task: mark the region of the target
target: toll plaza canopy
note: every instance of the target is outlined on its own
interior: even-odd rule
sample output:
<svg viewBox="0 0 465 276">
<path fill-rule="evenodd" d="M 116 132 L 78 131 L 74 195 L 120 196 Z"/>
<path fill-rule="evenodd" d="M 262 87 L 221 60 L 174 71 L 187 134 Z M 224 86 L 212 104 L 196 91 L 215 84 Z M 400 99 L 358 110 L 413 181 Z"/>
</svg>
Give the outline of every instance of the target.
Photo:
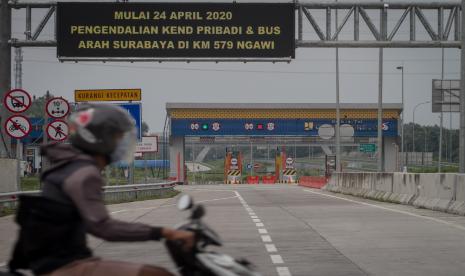
<svg viewBox="0 0 465 276">
<path fill-rule="evenodd" d="M 198 103 L 167 103 L 166 108 L 170 121 L 171 136 L 273 136 L 277 135 L 302 136 L 333 136 L 334 126 L 336 122 L 336 105 L 331 103 Z M 341 105 L 341 135 L 359 137 L 377 137 L 377 104 L 369 103 L 347 103 Z M 403 108 L 401 104 L 393 103 L 383 104 L 383 137 L 396 137 L 398 133 L 398 120 Z"/>
<path fill-rule="evenodd" d="M 184 183 L 185 176 L 184 159 L 185 137 L 235 137 L 248 136 L 252 137 L 287 136 L 314 137 L 318 140 L 324 140 L 330 142 L 334 141 L 336 118 L 336 105 L 331 103 L 309 103 L 305 104 L 295 103 L 167 103 L 166 108 L 170 126 L 170 177 Z M 341 105 L 341 138 L 371 139 L 377 136 L 377 104 L 367 103 L 349 103 Z M 402 108 L 402 104 L 383 104 L 383 122 L 382 126 L 384 159 L 386 171 L 394 171 L 396 167 L 396 142 L 398 134 L 398 121 Z"/>
</svg>

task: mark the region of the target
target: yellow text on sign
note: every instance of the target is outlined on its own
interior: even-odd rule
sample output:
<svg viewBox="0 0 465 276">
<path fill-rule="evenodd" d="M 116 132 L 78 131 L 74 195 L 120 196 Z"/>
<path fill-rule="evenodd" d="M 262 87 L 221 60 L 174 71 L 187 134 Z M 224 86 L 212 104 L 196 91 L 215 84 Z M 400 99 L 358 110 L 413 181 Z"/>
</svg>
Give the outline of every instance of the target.
<svg viewBox="0 0 465 276">
<path fill-rule="evenodd" d="M 103 90 L 75 90 L 75 101 L 78 102 L 107 101 L 141 101 L 141 89 L 105 89 Z"/>
</svg>

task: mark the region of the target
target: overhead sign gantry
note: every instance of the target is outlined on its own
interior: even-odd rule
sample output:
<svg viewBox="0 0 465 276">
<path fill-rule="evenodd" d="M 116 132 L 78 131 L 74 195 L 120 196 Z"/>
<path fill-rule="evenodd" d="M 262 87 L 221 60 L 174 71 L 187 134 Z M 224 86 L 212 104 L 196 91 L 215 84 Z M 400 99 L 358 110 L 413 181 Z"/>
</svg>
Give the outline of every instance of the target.
<svg viewBox="0 0 465 276">
<path fill-rule="evenodd" d="M 131 3 L 106 3 L 76 2 L 72 3 L 60 2 L 57 6 L 57 55 L 60 60 L 119 59 L 178 59 L 219 58 L 290 59 L 295 57 L 295 14 L 295 7 L 293 3 Z"/>
</svg>

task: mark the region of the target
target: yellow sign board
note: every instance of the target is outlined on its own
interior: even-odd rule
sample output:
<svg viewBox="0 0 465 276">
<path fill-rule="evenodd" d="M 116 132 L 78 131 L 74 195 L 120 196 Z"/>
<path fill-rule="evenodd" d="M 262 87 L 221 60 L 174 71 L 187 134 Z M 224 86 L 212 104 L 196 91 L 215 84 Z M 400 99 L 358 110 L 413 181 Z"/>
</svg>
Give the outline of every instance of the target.
<svg viewBox="0 0 465 276">
<path fill-rule="evenodd" d="M 106 101 L 141 101 L 141 89 L 104 89 L 102 90 L 75 90 L 75 102 L 85 102 Z"/>
</svg>

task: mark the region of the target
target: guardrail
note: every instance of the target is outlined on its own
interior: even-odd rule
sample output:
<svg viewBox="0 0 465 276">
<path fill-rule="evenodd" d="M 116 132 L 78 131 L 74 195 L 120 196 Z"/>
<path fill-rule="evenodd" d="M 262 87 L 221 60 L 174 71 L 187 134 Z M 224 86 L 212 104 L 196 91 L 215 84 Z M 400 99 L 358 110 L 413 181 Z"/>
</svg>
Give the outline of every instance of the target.
<svg viewBox="0 0 465 276">
<path fill-rule="evenodd" d="M 163 183 L 143 184 L 124 185 L 112 186 L 104 186 L 103 190 L 105 202 L 110 203 L 139 200 L 156 196 L 163 196 L 170 192 L 172 192 L 177 183 L 173 182 L 161 182 Z M 39 189 L 34 191 L 20 191 L 16 192 L 0 193 L 0 215 L 4 208 L 14 209 L 16 207 L 18 199 L 20 195 L 38 195 L 42 192 Z"/>
</svg>

